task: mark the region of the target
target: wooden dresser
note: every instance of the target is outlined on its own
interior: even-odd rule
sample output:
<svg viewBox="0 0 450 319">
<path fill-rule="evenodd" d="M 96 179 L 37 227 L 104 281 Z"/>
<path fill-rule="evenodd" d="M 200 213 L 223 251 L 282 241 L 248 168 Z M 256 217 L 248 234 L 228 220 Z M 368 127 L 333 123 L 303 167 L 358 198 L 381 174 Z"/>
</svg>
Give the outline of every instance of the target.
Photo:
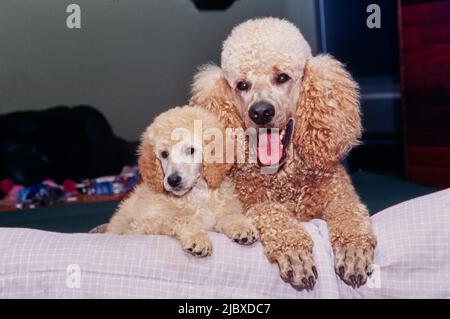
<svg viewBox="0 0 450 319">
<path fill-rule="evenodd" d="M 399 22 L 401 65 L 402 108 L 407 179 L 420 184 L 441 188 L 450 187 L 450 0 L 432 1 L 408 1 L 402 0 L 398 2 L 399 8 Z"/>
</svg>

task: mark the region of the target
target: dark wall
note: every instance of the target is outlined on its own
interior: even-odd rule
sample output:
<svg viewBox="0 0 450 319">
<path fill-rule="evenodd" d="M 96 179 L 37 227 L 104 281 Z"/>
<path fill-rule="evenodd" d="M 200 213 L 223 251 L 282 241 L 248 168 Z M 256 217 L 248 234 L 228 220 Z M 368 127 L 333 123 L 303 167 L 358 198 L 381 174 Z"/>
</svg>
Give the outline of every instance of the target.
<svg viewBox="0 0 450 319">
<path fill-rule="evenodd" d="M 399 74 L 399 59 L 397 15 L 397 5 L 395 0 L 323 0 L 323 9 L 325 20 L 325 45 L 327 51 L 335 56 L 341 61 L 347 64 L 348 68 L 356 78 L 373 77 L 389 77 L 398 82 Z M 367 17 L 371 14 L 366 12 L 367 7 L 371 4 L 377 4 L 380 6 L 381 18 L 381 28 L 368 28 L 366 23 Z"/>
</svg>

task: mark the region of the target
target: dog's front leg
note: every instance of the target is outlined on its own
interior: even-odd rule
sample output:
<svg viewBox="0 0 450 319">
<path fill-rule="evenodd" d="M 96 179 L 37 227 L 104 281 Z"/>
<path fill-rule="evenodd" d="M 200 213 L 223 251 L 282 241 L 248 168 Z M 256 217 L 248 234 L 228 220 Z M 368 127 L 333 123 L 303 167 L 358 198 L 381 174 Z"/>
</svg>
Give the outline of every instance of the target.
<svg viewBox="0 0 450 319">
<path fill-rule="evenodd" d="M 249 245 L 257 241 L 258 237 L 258 232 L 251 219 L 241 214 L 225 214 L 217 216 L 216 221 L 214 228 L 215 231 L 226 235 L 233 241 L 243 245 Z"/>
<path fill-rule="evenodd" d="M 171 222 L 171 233 L 175 238 L 179 240 L 181 244 L 183 249 L 188 253 L 193 255 L 197 257 L 206 257 L 212 253 L 212 243 L 201 222 L 191 218 L 174 218 Z"/>
<path fill-rule="evenodd" d="M 313 243 L 311 237 L 291 214 L 287 208 L 281 204 L 266 202 L 251 206 L 247 211 L 247 215 L 253 219 L 259 232 L 260 238 L 264 246 L 265 253 L 270 262 L 277 262 L 280 270 L 280 275 L 283 280 L 289 283 L 295 288 L 299 290 L 312 290 L 318 277 L 312 254 Z"/>
<path fill-rule="evenodd" d="M 210 239 L 201 222 L 189 216 L 187 217 L 170 217 L 166 214 L 154 214 L 156 215 L 145 216 L 138 218 L 131 222 L 129 231 L 127 233 L 133 234 L 154 235 L 166 235 L 174 237 L 181 243 L 183 250 L 197 257 L 204 257 L 210 255 L 212 251 L 212 244 Z"/>
<path fill-rule="evenodd" d="M 331 242 L 335 256 L 335 271 L 344 282 L 354 288 L 360 287 L 366 283 L 368 274 L 371 271 L 369 266 L 373 263 L 374 251 L 377 241 L 373 232 L 367 208 L 362 204 L 353 187 L 349 181 L 338 188 L 339 192 L 326 208 L 323 217 L 327 222 Z"/>
</svg>

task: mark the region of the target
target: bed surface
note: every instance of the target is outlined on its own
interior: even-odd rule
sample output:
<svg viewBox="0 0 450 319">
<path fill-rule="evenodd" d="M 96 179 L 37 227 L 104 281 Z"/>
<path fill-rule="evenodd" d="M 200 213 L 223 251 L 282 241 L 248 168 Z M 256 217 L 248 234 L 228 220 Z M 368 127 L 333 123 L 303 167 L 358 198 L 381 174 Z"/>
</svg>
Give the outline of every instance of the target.
<svg viewBox="0 0 450 319">
<path fill-rule="evenodd" d="M 178 242 L 166 236 L 151 236 L 100 234 L 65 234 L 18 228 L 0 228 L 0 298 L 450 298 L 450 188 L 391 207 L 371 217 L 378 244 L 375 254 L 375 268 L 369 284 L 356 290 L 344 284 L 335 274 L 333 264 L 334 259 L 325 222 L 316 220 L 303 224 L 314 240 L 313 252 L 319 275 L 318 283 L 312 292 L 298 292 L 282 281 L 276 265 L 267 263 L 260 242 L 248 247 L 237 245 L 221 234 L 210 233 L 214 247 L 212 256 L 201 259 L 183 253 Z"/>
</svg>

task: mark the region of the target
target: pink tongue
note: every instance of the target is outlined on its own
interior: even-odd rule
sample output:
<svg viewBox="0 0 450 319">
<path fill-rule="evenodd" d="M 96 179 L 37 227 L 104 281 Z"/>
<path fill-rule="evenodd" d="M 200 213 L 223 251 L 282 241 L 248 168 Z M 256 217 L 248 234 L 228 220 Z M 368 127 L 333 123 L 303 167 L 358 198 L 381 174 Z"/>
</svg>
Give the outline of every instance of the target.
<svg viewBox="0 0 450 319">
<path fill-rule="evenodd" d="M 279 134 L 278 132 L 272 132 L 271 133 L 269 129 L 267 132 L 261 133 L 259 134 L 258 147 L 258 156 L 259 160 L 263 165 L 270 166 L 279 163 L 282 156 L 282 146 Z"/>
</svg>

